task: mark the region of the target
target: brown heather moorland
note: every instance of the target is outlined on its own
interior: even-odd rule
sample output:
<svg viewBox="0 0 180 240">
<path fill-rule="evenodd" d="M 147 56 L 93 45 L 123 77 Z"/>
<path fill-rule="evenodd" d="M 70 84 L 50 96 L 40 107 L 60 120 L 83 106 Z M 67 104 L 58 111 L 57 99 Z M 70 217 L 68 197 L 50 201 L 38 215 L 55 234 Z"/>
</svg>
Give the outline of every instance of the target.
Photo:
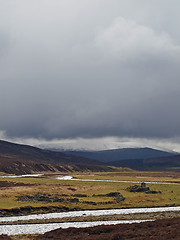
<svg viewBox="0 0 180 240">
<path fill-rule="evenodd" d="M 58 240 L 77 240 L 81 239 L 92 240 L 129 240 L 127 239 L 140 240 L 170 240 L 170 239 L 179 240 L 180 238 L 180 230 L 179 232 L 180 224 L 180 218 L 175 218 L 173 219 L 165 219 L 157 220 L 153 222 L 149 222 L 129 224 L 124 224 L 105 226 L 98 226 L 90 228 L 83 228 L 79 229 L 75 228 L 63 229 L 59 229 L 45 233 L 44 235 L 40 235 L 35 238 L 35 240 L 45 240 L 49 239 Z"/>
<path fill-rule="evenodd" d="M 0 235 L 0 240 L 47 240 L 51 239 L 56 240 L 78 240 L 82 239 L 91 240 L 158 240 L 171 240 L 169 239 L 180 240 L 180 230 L 179 232 L 180 224 L 180 218 L 173 218 L 171 219 L 165 219 L 157 220 L 153 222 L 149 222 L 129 224 L 122 224 L 106 226 L 99 226 L 87 228 L 77 228 L 59 229 L 48 232 L 42 235 L 35 235 L 37 236 L 30 235 L 12 236 L 10 237 L 6 235 Z"/>
</svg>

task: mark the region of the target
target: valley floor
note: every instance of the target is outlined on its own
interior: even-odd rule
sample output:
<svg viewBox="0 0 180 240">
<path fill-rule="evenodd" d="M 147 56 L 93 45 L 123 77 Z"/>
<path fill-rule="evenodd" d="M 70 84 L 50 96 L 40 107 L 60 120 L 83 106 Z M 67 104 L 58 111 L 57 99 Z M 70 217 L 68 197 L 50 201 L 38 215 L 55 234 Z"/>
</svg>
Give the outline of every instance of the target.
<svg viewBox="0 0 180 240">
<path fill-rule="evenodd" d="M 15 177 L 0 177 L 0 217 L 34 214 L 53 212 L 62 212 L 82 210 L 113 209 L 120 209 L 150 207 L 173 206 L 180 206 L 180 172 L 174 172 L 106 172 L 81 172 L 72 172 L 69 177 L 66 177 L 67 173 L 46 173 L 42 175 Z M 172 212 L 172 211 L 157 213 L 140 213 L 125 215 L 121 214 L 117 215 L 112 214 L 108 216 L 97 216 L 69 217 L 61 219 L 37 220 L 14 222 L 7 222 L 4 224 L 30 224 L 34 223 L 39 224 L 45 223 L 72 222 L 101 221 L 132 220 L 145 219 L 158 220 L 156 229 L 154 223 L 144 223 L 128 225 L 132 229 L 126 231 L 126 224 L 122 226 L 109 226 L 109 236 L 107 233 L 108 226 L 101 226 L 93 228 L 86 228 L 86 230 L 81 230 L 82 235 L 82 239 L 97 239 L 98 234 L 92 232 L 94 228 L 98 231 L 106 232 L 106 236 L 102 234 L 101 239 L 115 240 L 122 239 L 158 239 L 154 237 L 157 231 L 161 231 L 165 228 L 170 230 L 165 232 L 164 238 L 157 238 L 160 239 L 168 239 L 169 233 L 173 236 L 177 235 L 174 226 L 179 226 L 180 215 L 180 211 Z M 52 239 L 74 239 L 79 239 L 75 232 L 79 230 L 72 230 L 74 238 L 68 230 L 54 230 Z M 152 192 L 130 192 L 128 188 L 136 185 L 140 186 L 142 182 L 146 182 L 146 185 Z M 48 239 L 48 233 L 42 236 L 29 235 L 11 236 L 12 239 L 20 239 L 24 240 L 35 239 Z M 119 229 L 123 230 L 123 236 L 119 235 Z M 147 237 L 147 229 L 151 229 L 150 235 Z M 62 234 L 63 238 L 57 238 Z M 130 181 L 139 182 L 134 184 Z M 74 182 L 71 178 L 76 179 Z M 1 235 L 0 239 L 3 239 Z M 2 225 L 5 223 L 0 223 Z"/>
</svg>

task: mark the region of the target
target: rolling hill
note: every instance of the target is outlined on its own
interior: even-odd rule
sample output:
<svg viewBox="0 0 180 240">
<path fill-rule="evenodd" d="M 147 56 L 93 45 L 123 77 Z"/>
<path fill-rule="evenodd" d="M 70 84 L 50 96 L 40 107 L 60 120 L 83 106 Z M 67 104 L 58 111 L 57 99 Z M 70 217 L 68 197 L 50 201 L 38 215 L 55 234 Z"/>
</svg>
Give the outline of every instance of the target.
<svg viewBox="0 0 180 240">
<path fill-rule="evenodd" d="M 113 168 L 106 166 L 102 163 L 96 160 L 89 159 L 84 157 L 74 156 L 73 155 L 60 152 L 54 152 L 49 150 L 45 150 L 27 145 L 17 144 L 5 141 L 0 140 L 0 172 L 4 173 L 13 174 L 24 174 L 37 172 L 44 171 L 49 171 L 53 172 L 58 171 L 67 171 L 65 172 L 76 171 L 88 170 L 95 171 L 113 171 Z"/>
<path fill-rule="evenodd" d="M 81 156 L 93 159 L 104 162 L 112 162 L 121 160 L 132 159 L 146 159 L 164 157 L 168 157 L 173 155 L 177 155 L 177 153 L 167 152 L 154 149 L 150 148 L 125 148 L 121 149 L 117 149 L 98 151 L 64 151 L 64 153 L 72 154 L 77 156 Z"/>
<path fill-rule="evenodd" d="M 180 168 L 180 154 L 179 154 L 172 152 L 167 152 L 154 149 L 150 148 L 126 148 L 122 149 L 118 149 L 99 151 L 66 151 L 65 153 L 73 154 L 73 155 L 86 157 L 100 161 L 104 162 L 109 165 L 125 167 L 131 168 L 137 170 L 179 170 Z"/>
<path fill-rule="evenodd" d="M 0 140 L 0 173 L 17 174 L 26 174 L 38 172 L 48 172 L 46 171 L 54 172 L 58 171 L 62 172 L 83 171 L 115 171 L 117 167 L 131 168 L 137 170 L 161 170 L 180 170 L 180 154 L 176 155 L 175 154 L 148 148 L 136 149 L 122 149 L 110 150 L 94 152 L 80 152 L 76 151 L 64 152 L 60 152 L 42 149 L 35 147 L 27 145 L 17 144 L 5 141 Z"/>
<path fill-rule="evenodd" d="M 155 158 L 141 159 L 131 159 L 121 160 L 108 163 L 111 165 L 125 167 L 131 168 L 137 170 L 157 171 L 180 171 L 180 154 L 178 155 L 176 155 L 164 157 Z"/>
</svg>

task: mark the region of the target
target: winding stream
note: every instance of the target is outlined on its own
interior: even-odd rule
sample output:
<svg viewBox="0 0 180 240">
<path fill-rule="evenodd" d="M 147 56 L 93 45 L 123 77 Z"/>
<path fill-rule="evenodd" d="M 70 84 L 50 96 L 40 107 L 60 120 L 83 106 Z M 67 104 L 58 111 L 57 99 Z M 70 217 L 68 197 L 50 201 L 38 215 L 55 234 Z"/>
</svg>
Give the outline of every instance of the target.
<svg viewBox="0 0 180 240">
<path fill-rule="evenodd" d="M 39 224 L 31 224 L 11 225 L 1 225 L 0 228 L 0 234 L 14 235 L 27 234 L 43 234 L 46 232 L 60 228 L 66 228 L 73 227 L 77 228 L 86 227 L 91 227 L 101 225 L 109 225 L 133 223 L 138 223 L 148 221 L 153 221 L 151 220 L 123 220 L 119 221 L 103 221 L 83 222 L 71 222 L 59 223 Z"/>
<path fill-rule="evenodd" d="M 118 180 L 105 180 L 101 179 L 103 180 L 99 179 L 80 179 L 74 178 L 71 176 L 65 176 L 61 177 L 56 177 L 57 180 L 64 180 L 79 181 L 90 181 L 105 182 L 115 182 L 119 183 L 117 182 L 122 183 L 142 183 L 142 181 L 134 181 Z M 145 181 L 146 183 L 153 184 L 174 184 L 179 185 L 180 183 L 168 182 L 155 182 Z"/>
<path fill-rule="evenodd" d="M 23 175 L 16 175 L 4 176 L 0 176 L 0 177 L 5 178 L 17 178 L 30 177 L 42 177 L 43 174 L 27 174 Z"/>
<path fill-rule="evenodd" d="M 81 179 L 73 178 L 73 176 L 64 176 L 62 177 L 57 177 L 54 179 L 60 180 L 64 180 L 81 181 L 89 181 L 106 182 L 115 182 L 124 183 L 122 182 L 127 183 L 142 183 L 142 181 L 134 181 L 118 180 L 111 180 L 95 179 Z M 35 177 L 39 177 L 39 178 L 43 177 L 43 174 L 27 174 L 23 175 L 16 175 L 4 176 L 0 176 L 0 177 L 5 178 L 18 178 L 29 177 L 31 178 Z M 146 183 L 153 184 L 173 184 L 180 185 L 180 183 L 174 182 L 154 182 L 146 181 Z"/>
<path fill-rule="evenodd" d="M 0 217 L 0 222 L 9 222 L 25 220 L 37 220 L 52 219 L 70 217 L 81 217 L 94 216 L 98 216 L 120 214 L 124 214 L 143 213 L 154 213 L 159 212 L 176 211 L 180 211 L 180 206 L 176 207 L 166 207 L 146 208 L 139 208 L 119 209 L 113 209 L 97 210 L 93 210 L 75 211 L 63 212 L 53 213 L 41 214 L 37 214 L 21 216 L 4 217 Z"/>
</svg>

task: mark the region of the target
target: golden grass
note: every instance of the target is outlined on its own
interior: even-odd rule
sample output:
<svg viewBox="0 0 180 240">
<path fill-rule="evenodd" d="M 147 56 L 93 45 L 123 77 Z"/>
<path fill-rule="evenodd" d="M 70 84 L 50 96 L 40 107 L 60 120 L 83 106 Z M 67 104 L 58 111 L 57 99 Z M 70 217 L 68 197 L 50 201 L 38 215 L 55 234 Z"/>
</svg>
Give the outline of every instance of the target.
<svg viewBox="0 0 180 240">
<path fill-rule="evenodd" d="M 128 187 L 134 185 L 133 183 L 102 182 L 75 181 L 59 180 L 47 178 L 4 178 L 0 178 L 0 181 L 5 180 L 7 181 L 20 182 L 27 184 L 35 184 L 33 185 L 23 186 L 19 186 L 4 188 L 0 188 L 0 209 L 8 209 L 18 207 L 29 206 L 36 207 L 47 206 L 67 207 L 70 209 L 98 209 L 111 208 L 142 207 L 165 206 L 175 206 L 180 205 L 180 185 L 165 185 L 160 183 L 158 184 L 147 184 L 151 190 L 161 191 L 163 193 L 154 194 L 136 193 L 132 193 L 125 190 Z M 46 194 L 65 194 L 70 195 L 79 193 L 83 194 L 87 194 L 88 197 L 79 198 L 80 202 L 78 203 L 71 203 L 67 202 L 59 203 L 52 203 L 33 201 L 16 201 L 16 196 L 28 195 L 32 195 L 37 193 Z M 119 174 L 111 173 L 85 173 L 81 174 L 77 173 L 73 173 L 72 175 L 77 178 L 100 179 L 125 180 L 142 181 L 171 181 L 173 180 L 178 182 L 179 178 L 176 179 L 171 177 L 165 176 L 157 178 L 158 177 L 144 176 L 146 177 L 138 176 L 140 177 L 128 176 L 122 176 L 118 173 Z M 125 201 L 118 203 L 111 197 L 103 197 L 93 196 L 93 194 L 106 194 L 110 192 L 119 192 L 125 197 Z M 97 203 L 97 205 L 93 205 L 82 202 L 84 201 L 92 201 Z M 109 201 L 114 202 L 110 204 L 104 203 L 101 202 L 107 202 Z"/>
<path fill-rule="evenodd" d="M 39 235 L 37 234 L 30 234 L 32 235 L 28 234 L 26 235 L 25 234 L 21 235 L 14 235 L 10 237 L 14 240 L 32 240 Z"/>
<path fill-rule="evenodd" d="M 148 182 L 146 181 L 161 182 L 172 182 L 177 181 L 175 182 L 180 182 L 180 173 L 174 172 L 143 172 L 137 171 L 135 172 L 105 172 L 101 173 L 97 172 L 85 173 L 73 173 L 72 176 L 76 178 L 83 179 L 89 179 L 110 180 L 129 181 L 139 181 L 144 182 L 142 181 Z"/>
</svg>

